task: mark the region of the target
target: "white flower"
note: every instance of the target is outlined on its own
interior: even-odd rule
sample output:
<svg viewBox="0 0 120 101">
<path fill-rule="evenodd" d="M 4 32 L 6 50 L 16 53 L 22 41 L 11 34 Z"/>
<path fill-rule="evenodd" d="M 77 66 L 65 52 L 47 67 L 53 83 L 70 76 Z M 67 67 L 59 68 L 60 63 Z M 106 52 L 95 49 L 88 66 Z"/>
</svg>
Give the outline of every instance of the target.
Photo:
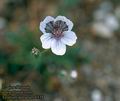
<svg viewBox="0 0 120 101">
<path fill-rule="evenodd" d="M 76 70 L 72 70 L 70 74 L 70 75 L 73 79 L 77 78 L 78 75 Z"/>
<path fill-rule="evenodd" d="M 40 30 L 41 30 L 43 34 L 40 38 L 41 42 L 42 42 L 42 46 L 44 49 L 48 49 L 51 48 L 52 52 L 57 55 L 64 55 L 66 51 L 66 45 L 71 46 L 76 43 L 77 36 L 76 35 L 73 31 L 71 31 L 73 27 L 73 25 L 72 21 L 71 21 L 65 17 L 63 16 L 57 16 L 56 18 L 50 17 L 52 16 L 48 16 L 41 22 L 40 23 Z"/>
<path fill-rule="evenodd" d="M 103 101 L 103 99 L 102 92 L 100 90 L 96 89 L 94 90 L 93 90 L 91 95 L 92 101 Z"/>
</svg>

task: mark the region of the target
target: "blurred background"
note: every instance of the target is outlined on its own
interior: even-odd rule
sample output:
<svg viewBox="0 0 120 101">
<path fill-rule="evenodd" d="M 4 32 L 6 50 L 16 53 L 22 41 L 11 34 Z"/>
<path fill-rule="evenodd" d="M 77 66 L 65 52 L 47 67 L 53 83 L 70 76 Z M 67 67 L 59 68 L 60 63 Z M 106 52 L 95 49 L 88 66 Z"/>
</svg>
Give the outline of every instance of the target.
<svg viewBox="0 0 120 101">
<path fill-rule="evenodd" d="M 0 0 L 0 90 L 2 90 L 3 85 L 13 83 L 27 84 L 29 83 L 35 94 L 43 94 L 47 95 L 48 101 L 120 101 L 120 0 Z M 67 47 L 67 53 L 63 56 L 57 56 L 53 54 L 50 50 L 41 56 L 34 56 L 31 52 L 34 47 L 43 52 L 39 38 L 42 34 L 39 29 L 39 23 L 47 16 L 55 16 L 61 15 L 65 16 L 73 21 L 74 25 L 73 31 L 77 34 L 78 39 L 76 44 L 72 47 Z M 0 101 L 4 101 L 1 95 Z"/>
</svg>

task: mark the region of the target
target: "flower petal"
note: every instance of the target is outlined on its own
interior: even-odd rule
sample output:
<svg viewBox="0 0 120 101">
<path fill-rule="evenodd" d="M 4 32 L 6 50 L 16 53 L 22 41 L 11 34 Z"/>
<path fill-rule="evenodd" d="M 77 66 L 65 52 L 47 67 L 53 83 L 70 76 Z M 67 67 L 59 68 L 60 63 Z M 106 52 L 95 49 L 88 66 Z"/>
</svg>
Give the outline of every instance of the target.
<svg viewBox="0 0 120 101">
<path fill-rule="evenodd" d="M 66 45 L 61 42 L 61 40 L 57 40 L 55 38 L 52 42 L 51 47 L 53 53 L 57 55 L 64 55 L 66 51 Z"/>
<path fill-rule="evenodd" d="M 51 43 L 53 39 L 52 38 L 51 36 L 53 35 L 49 33 L 47 33 L 43 34 L 40 38 L 40 39 L 42 43 L 42 47 L 45 49 L 49 49 L 51 47 Z"/>
<path fill-rule="evenodd" d="M 77 38 L 76 34 L 72 31 L 66 31 L 65 30 L 64 35 L 61 39 L 62 42 L 67 45 L 71 46 L 76 43 Z"/>
<path fill-rule="evenodd" d="M 55 18 L 55 22 L 59 20 L 66 22 L 66 23 L 68 26 L 68 30 L 72 30 L 73 26 L 73 25 L 72 21 L 71 21 L 64 16 L 58 16 Z"/>
<path fill-rule="evenodd" d="M 40 21 L 40 26 L 39 27 L 42 32 L 45 33 L 46 24 L 51 21 L 54 21 L 54 18 L 50 16 L 47 16 L 41 23 Z"/>
</svg>

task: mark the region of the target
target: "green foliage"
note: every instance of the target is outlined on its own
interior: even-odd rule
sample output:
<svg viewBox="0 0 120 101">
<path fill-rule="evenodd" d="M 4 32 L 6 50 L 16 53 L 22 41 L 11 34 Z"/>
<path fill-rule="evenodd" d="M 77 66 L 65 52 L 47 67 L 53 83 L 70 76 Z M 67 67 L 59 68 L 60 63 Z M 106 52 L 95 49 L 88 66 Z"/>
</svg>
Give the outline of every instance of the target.
<svg viewBox="0 0 120 101">
<path fill-rule="evenodd" d="M 37 56 L 37 57 L 32 54 L 32 48 L 35 47 L 39 49 L 41 53 L 43 51 L 44 51 L 41 47 L 41 43 L 39 39 L 40 35 L 38 35 L 34 32 L 29 31 L 26 27 L 21 27 L 19 31 L 15 32 L 10 32 L 10 31 L 6 33 L 6 38 L 9 43 L 14 47 L 15 47 L 15 51 L 10 54 L 5 54 L 7 53 L 3 52 L 0 54 L 2 57 L 0 59 L 3 63 L 7 64 L 7 68 L 9 73 L 13 74 L 17 74 L 15 73 L 23 68 L 36 69 L 42 74 L 48 75 L 47 67 L 50 68 L 54 65 L 54 67 L 59 67 L 69 69 L 76 67 L 82 63 L 83 61 L 85 62 L 90 59 L 86 56 L 82 56 L 81 54 L 81 50 L 80 45 L 79 43 L 75 45 L 72 47 L 67 47 L 67 51 L 65 55 L 63 56 L 59 56 L 55 55 L 49 50 L 46 52 L 42 54 Z"/>
<path fill-rule="evenodd" d="M 69 7 L 77 5 L 80 0 L 64 0 L 63 4 L 64 2 L 64 6 L 68 6 Z"/>
<path fill-rule="evenodd" d="M 61 0 L 61 5 L 59 5 L 57 12 L 57 14 L 66 15 L 68 15 L 66 13 L 70 10 L 72 9 L 70 8 L 76 7 L 78 5 L 81 0 Z"/>
</svg>

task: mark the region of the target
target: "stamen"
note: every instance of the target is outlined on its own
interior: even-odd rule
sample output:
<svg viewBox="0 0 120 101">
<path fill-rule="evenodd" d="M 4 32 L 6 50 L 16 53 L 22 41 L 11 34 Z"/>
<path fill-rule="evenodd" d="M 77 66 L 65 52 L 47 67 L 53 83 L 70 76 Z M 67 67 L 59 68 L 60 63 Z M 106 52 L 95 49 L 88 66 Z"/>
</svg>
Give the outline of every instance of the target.
<svg viewBox="0 0 120 101">
<path fill-rule="evenodd" d="M 59 20 L 55 22 L 53 21 L 52 21 L 46 24 L 46 28 L 45 29 L 47 33 L 52 33 L 54 37 L 58 38 L 62 36 L 64 31 L 67 31 L 68 29 L 68 24 L 67 26 L 66 22 Z"/>
</svg>

